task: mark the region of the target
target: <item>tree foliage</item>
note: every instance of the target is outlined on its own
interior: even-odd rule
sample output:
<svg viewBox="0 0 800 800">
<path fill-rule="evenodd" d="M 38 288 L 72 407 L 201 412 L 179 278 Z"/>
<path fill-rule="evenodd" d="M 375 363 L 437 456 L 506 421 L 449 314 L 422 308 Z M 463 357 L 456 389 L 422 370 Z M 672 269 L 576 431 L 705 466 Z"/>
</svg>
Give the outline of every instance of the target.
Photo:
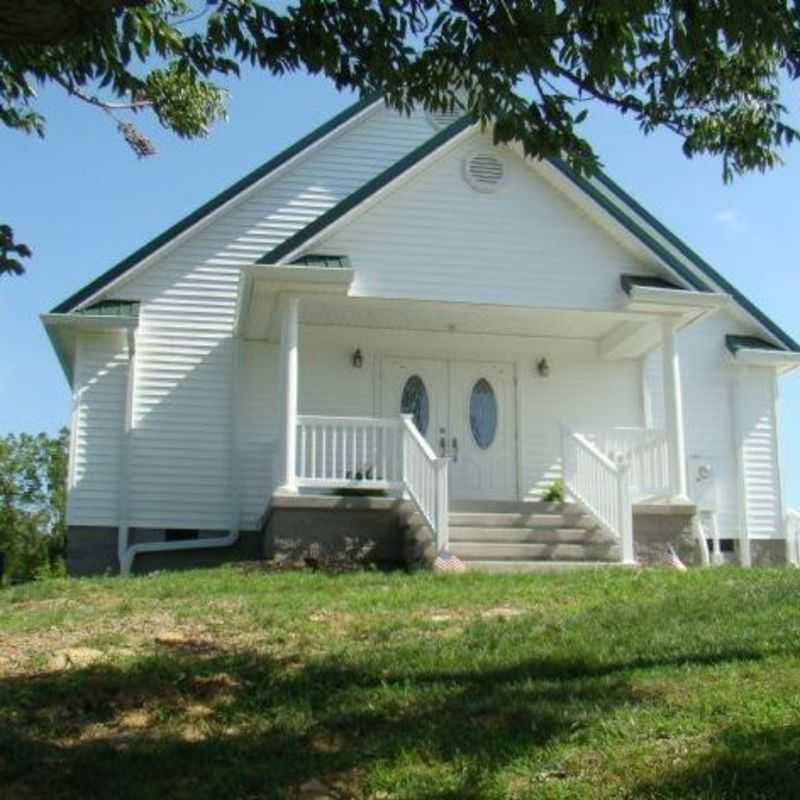
<svg viewBox="0 0 800 800">
<path fill-rule="evenodd" d="M 781 99 L 781 79 L 795 79 L 800 71 L 800 12 L 795 2 L 762 0 L 757 4 L 728 0 L 628 0 L 619 3 L 576 0 L 296 0 L 290 3 L 225 0 L 11 0 L 0 5 L 0 124 L 43 135 L 45 120 L 36 108 L 36 84 L 55 83 L 74 97 L 113 116 L 124 137 L 139 157 L 152 154 L 155 147 L 133 125 L 129 116 L 150 111 L 164 127 L 183 137 L 204 136 L 225 113 L 225 94 L 217 82 L 225 76 L 237 75 L 243 62 L 276 75 L 302 70 L 326 76 L 340 89 L 383 92 L 396 108 L 407 111 L 416 103 L 440 112 L 461 103 L 485 124 L 492 120 L 497 141 L 519 140 L 531 157 L 561 156 L 583 173 L 596 168 L 598 158 L 579 130 L 593 104 L 605 104 L 634 119 L 645 133 L 664 128 L 676 133 L 687 156 L 703 153 L 720 157 L 725 181 L 742 172 L 768 169 L 779 163 L 781 148 L 797 138 Z"/>
<path fill-rule="evenodd" d="M 0 551 L 5 557 L 5 577 L 22 580 L 63 573 L 66 536 L 66 490 L 69 432 L 64 427 L 55 438 L 44 433 L 11 435 L 0 438 Z"/>
</svg>

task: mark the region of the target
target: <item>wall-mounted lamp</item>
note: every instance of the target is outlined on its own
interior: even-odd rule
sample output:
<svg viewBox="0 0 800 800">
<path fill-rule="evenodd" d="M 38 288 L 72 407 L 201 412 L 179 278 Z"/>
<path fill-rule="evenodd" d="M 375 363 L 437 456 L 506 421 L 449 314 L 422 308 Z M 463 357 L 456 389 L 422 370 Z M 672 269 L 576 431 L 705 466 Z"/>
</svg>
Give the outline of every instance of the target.
<svg viewBox="0 0 800 800">
<path fill-rule="evenodd" d="M 354 368 L 360 369 L 363 365 L 363 355 L 360 348 L 356 348 L 351 357 L 351 361 Z"/>
<path fill-rule="evenodd" d="M 550 372 L 550 366 L 546 358 L 542 357 L 537 363 L 537 371 L 540 376 L 545 378 L 549 376 Z"/>
</svg>

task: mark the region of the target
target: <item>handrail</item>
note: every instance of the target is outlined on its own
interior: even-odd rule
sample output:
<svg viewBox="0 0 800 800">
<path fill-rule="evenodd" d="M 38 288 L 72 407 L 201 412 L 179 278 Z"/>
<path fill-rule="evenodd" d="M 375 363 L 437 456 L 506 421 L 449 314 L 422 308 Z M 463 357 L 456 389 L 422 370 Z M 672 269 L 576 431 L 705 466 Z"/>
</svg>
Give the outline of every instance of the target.
<svg viewBox="0 0 800 800">
<path fill-rule="evenodd" d="M 403 414 L 401 417 L 406 433 L 410 436 L 423 451 L 429 460 L 434 461 L 438 458 L 429 443 L 420 433 L 413 421 L 413 416 Z"/>
<path fill-rule="evenodd" d="M 587 432 L 588 437 L 599 450 L 616 462 L 624 461 L 630 464 L 630 481 L 632 500 L 656 496 L 671 496 L 674 492 L 671 483 L 669 444 L 666 431 L 659 429 L 628 427 L 617 427 L 599 432 Z"/>
<path fill-rule="evenodd" d="M 568 492 L 592 514 L 602 526 L 620 542 L 623 562 L 634 563 L 632 506 L 630 496 L 630 467 L 626 462 L 615 463 L 595 446 L 585 435 L 577 433 L 562 424 L 562 464 L 564 485 Z"/>
<path fill-rule="evenodd" d="M 361 488 L 379 490 L 399 489 L 402 485 L 402 430 L 399 420 L 378 418 L 310 415 L 300 415 L 297 419 L 296 483 L 299 488 Z"/>
<path fill-rule="evenodd" d="M 297 415 L 298 423 L 309 424 L 360 424 L 374 426 L 394 428 L 399 426 L 397 418 L 378 418 L 363 416 L 345 416 L 313 415 Z"/>
<path fill-rule="evenodd" d="M 411 415 L 401 415 L 404 436 L 403 457 L 403 483 L 406 491 L 435 536 L 437 553 L 448 548 L 449 540 L 448 458 L 438 458 L 427 441 L 418 431 Z"/>
</svg>

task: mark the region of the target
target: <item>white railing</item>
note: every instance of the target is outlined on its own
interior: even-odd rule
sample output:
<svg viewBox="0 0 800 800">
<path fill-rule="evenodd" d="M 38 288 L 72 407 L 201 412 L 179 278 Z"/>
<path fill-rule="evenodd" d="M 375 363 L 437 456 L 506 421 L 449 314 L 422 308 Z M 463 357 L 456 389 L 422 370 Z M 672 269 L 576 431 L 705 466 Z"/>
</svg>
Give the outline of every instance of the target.
<svg viewBox="0 0 800 800">
<path fill-rule="evenodd" d="M 402 415 L 403 433 L 403 480 L 405 489 L 426 521 L 436 537 L 436 552 L 449 548 L 449 538 L 448 459 L 437 457 L 428 443 L 417 429 L 410 415 Z"/>
<path fill-rule="evenodd" d="M 387 419 L 363 417 L 304 416 L 298 416 L 296 468 L 296 481 L 298 488 L 348 488 L 406 492 L 436 537 L 437 552 L 448 546 L 448 490 L 447 459 L 437 457 L 428 443 L 418 432 L 410 416 Z"/>
<path fill-rule="evenodd" d="M 629 467 L 626 462 L 615 463 L 584 435 L 562 426 L 562 458 L 563 480 L 565 489 L 591 513 L 604 528 L 619 540 L 622 553 L 622 562 L 634 563 L 632 506 L 630 495 L 630 482 Z"/>
<path fill-rule="evenodd" d="M 620 427 L 587 435 L 600 451 L 616 463 L 625 462 L 630 466 L 630 488 L 632 502 L 648 497 L 669 497 L 674 493 L 672 489 L 669 460 L 669 445 L 666 432 L 662 430 L 638 428 L 624 428 Z"/>
<path fill-rule="evenodd" d="M 403 488 L 403 433 L 401 420 L 360 417 L 298 416 L 296 468 L 298 488 L 349 488 L 389 490 Z"/>
<path fill-rule="evenodd" d="M 787 541 L 787 562 L 796 566 L 800 565 L 800 510 L 793 508 L 789 508 L 786 513 L 785 526 L 785 533 Z"/>
</svg>

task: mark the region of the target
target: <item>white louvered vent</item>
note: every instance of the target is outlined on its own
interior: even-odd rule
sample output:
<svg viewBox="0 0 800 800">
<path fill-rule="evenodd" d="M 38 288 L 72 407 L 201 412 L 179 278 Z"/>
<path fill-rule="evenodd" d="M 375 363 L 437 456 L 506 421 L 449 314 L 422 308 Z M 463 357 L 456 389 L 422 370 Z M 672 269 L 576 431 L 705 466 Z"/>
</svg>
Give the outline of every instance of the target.
<svg viewBox="0 0 800 800">
<path fill-rule="evenodd" d="M 495 191 L 501 183 L 504 177 L 504 169 L 502 161 L 492 154 L 483 152 L 472 155 L 465 160 L 465 174 L 468 181 L 476 190 L 489 192 Z"/>
</svg>

